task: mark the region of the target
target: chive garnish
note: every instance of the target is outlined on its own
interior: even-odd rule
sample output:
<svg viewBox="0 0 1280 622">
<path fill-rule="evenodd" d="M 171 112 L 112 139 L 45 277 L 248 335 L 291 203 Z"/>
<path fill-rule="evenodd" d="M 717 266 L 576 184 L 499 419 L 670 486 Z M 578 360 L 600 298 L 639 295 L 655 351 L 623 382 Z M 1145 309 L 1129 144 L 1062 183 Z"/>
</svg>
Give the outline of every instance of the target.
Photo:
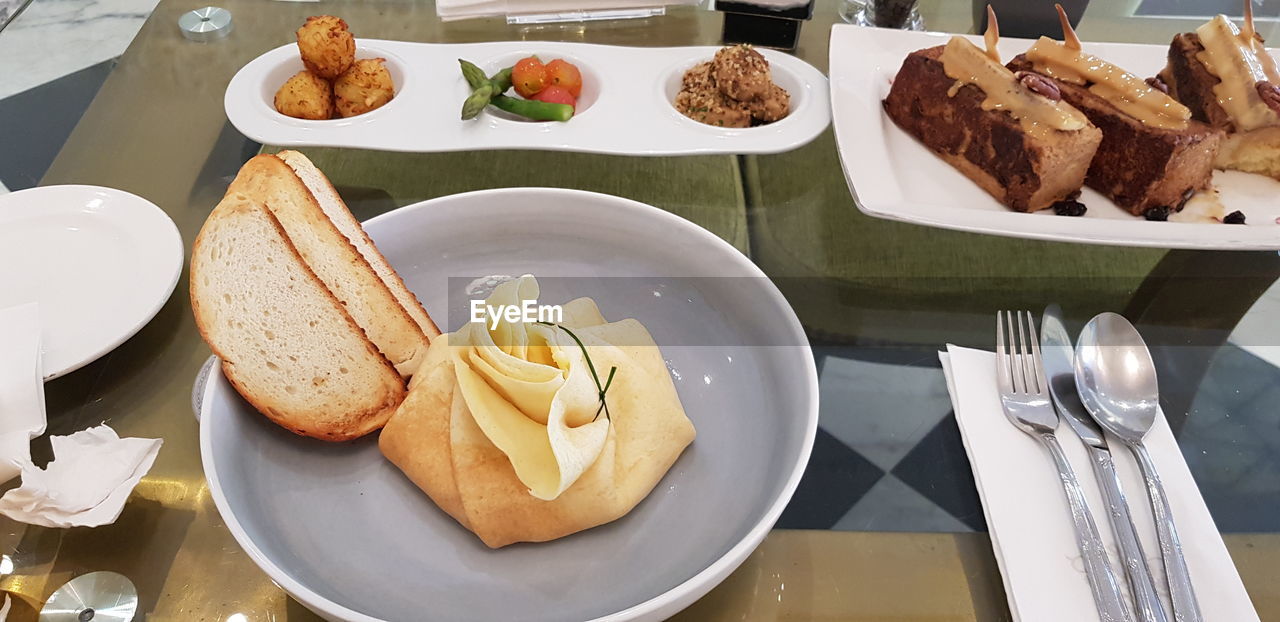
<svg viewBox="0 0 1280 622">
<path fill-rule="evenodd" d="M 590 372 L 598 390 L 600 405 L 592 421 L 597 420 L 602 411 L 607 419 L 611 419 L 606 400 L 606 394 L 611 385 L 617 370 L 616 365 L 611 368 L 605 383 L 602 385 L 592 360 L 584 344 L 573 331 L 561 325 L 541 321 L 537 324 L 549 326 L 563 330 L 575 341 L 582 351 Z"/>
</svg>

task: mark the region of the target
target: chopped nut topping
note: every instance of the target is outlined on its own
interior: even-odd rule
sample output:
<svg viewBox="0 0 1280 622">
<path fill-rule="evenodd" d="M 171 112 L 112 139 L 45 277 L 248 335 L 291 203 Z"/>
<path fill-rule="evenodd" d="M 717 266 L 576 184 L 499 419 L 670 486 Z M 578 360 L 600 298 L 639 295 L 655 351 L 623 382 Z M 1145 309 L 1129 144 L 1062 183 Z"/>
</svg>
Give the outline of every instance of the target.
<svg viewBox="0 0 1280 622">
<path fill-rule="evenodd" d="M 1147 85 L 1167 95 L 1169 94 L 1169 87 L 1160 77 L 1148 77 L 1145 81 Z"/>
</svg>

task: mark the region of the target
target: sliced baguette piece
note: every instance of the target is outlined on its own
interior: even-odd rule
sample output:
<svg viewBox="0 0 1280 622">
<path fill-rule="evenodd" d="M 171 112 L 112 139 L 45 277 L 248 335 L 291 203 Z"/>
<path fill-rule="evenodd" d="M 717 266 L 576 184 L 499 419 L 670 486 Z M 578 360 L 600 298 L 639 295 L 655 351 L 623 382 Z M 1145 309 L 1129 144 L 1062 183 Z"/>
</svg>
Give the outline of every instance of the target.
<svg viewBox="0 0 1280 622">
<path fill-rule="evenodd" d="M 400 304 L 430 340 L 439 335 L 440 331 L 417 298 L 405 285 L 401 278 L 373 243 L 359 222 L 350 211 L 328 179 L 306 156 L 296 151 L 286 150 L 275 154 L 291 167 L 317 200 L 322 209 L 339 230 L 356 248 Z"/>
<path fill-rule="evenodd" d="M 289 165 L 276 155 L 260 155 L 248 160 L 230 186 L 227 193 L 239 192 L 265 204 L 282 225 L 290 241 L 308 266 L 340 302 L 373 343 L 391 362 L 402 376 L 407 378 L 413 373 L 419 356 L 428 347 L 428 338 L 367 261 L 327 214 L 316 197 Z"/>
<path fill-rule="evenodd" d="M 193 245 L 189 292 L 197 326 L 206 343 L 222 361 L 223 372 L 239 393 L 270 420 L 298 434 L 328 441 L 342 441 L 357 438 L 382 427 L 406 396 L 403 380 L 297 252 L 276 217 L 262 204 L 236 192 L 226 196 L 207 219 Z"/>
</svg>

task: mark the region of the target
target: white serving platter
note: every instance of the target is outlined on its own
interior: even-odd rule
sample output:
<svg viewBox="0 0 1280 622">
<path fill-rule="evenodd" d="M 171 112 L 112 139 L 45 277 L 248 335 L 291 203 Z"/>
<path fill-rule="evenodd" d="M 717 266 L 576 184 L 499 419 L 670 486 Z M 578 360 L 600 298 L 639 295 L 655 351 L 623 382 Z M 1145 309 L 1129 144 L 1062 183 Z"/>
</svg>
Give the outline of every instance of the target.
<svg viewBox="0 0 1280 622">
<path fill-rule="evenodd" d="M 136 195 L 109 188 L 79 185 L 36 187 L 0 196 L 0 308 L 34 302 L 39 304 L 43 374 L 45 381 L 69 373 L 105 355 L 144 327 L 170 298 L 183 268 L 184 252 L 181 236 L 171 219 L 156 205 Z"/>
<path fill-rule="evenodd" d="M 1141 247 L 1234 250 L 1280 250 L 1280 182 L 1266 177 L 1237 172 L 1216 171 L 1213 182 L 1220 196 L 1202 192 L 1168 222 L 1154 222 L 1130 215 L 1087 186 L 1079 198 L 1089 208 L 1085 217 L 1061 217 L 1048 210 L 1030 214 L 1014 212 L 1001 204 L 897 126 L 884 113 L 882 103 L 901 64 L 909 52 L 946 43 L 951 34 L 910 32 L 839 25 L 833 28 L 830 44 L 831 92 L 835 133 L 844 173 L 858 208 L 868 215 L 936 227 L 1023 238 Z M 1083 49 L 1141 76 L 1153 76 L 1165 65 L 1167 45 L 1085 43 Z M 998 48 L 1005 61 L 1025 51 L 1033 42 L 1025 39 L 1002 39 Z M 1223 225 L 1210 218 L 1237 210 L 1244 212 L 1248 225 Z"/>
<path fill-rule="evenodd" d="M 232 78 L 225 95 L 225 110 L 233 125 L 251 139 L 266 144 L 291 147 L 324 146 L 407 152 L 437 152 L 504 149 L 531 149 L 648 156 L 736 153 L 776 153 L 801 147 L 823 132 L 830 122 L 828 82 L 821 72 L 796 57 L 766 49 L 760 50 L 770 63 L 774 81 L 790 93 L 792 113 L 776 123 L 750 128 L 722 128 L 699 123 L 679 114 L 672 104 L 686 69 L 712 58 L 718 47 L 641 48 L 558 42 L 495 42 L 464 44 L 440 44 L 358 39 L 357 58 L 384 57 L 397 89 L 396 97 L 384 107 L 353 118 L 315 121 L 288 118 L 274 110 L 273 97 L 280 85 L 303 68 L 296 44 L 283 45 L 249 62 Z M 473 61 L 490 75 L 533 53 L 546 60 L 563 57 L 582 71 L 584 86 L 575 117 L 568 122 L 531 122 L 511 117 L 491 107 L 471 121 L 460 120 L 461 105 L 471 91 L 460 73 L 458 59 Z"/>
</svg>

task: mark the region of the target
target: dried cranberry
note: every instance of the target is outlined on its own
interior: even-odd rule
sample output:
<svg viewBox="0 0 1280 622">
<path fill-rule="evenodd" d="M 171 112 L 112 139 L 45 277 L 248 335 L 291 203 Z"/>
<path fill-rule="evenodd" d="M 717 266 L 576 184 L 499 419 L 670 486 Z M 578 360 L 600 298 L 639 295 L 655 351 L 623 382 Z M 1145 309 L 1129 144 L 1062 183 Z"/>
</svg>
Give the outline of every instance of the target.
<svg viewBox="0 0 1280 622">
<path fill-rule="evenodd" d="M 1246 224 L 1246 218 L 1242 211 L 1237 210 L 1225 216 L 1222 222 L 1225 224 Z"/>
<path fill-rule="evenodd" d="M 1156 206 L 1148 209 L 1144 214 L 1145 220 L 1154 221 L 1167 221 L 1171 211 L 1168 206 Z"/>
<path fill-rule="evenodd" d="M 1077 217 L 1082 216 L 1087 212 L 1087 207 L 1081 202 L 1074 200 L 1063 200 L 1053 204 L 1052 207 L 1057 215 L 1062 216 L 1068 216 Z"/>
</svg>

